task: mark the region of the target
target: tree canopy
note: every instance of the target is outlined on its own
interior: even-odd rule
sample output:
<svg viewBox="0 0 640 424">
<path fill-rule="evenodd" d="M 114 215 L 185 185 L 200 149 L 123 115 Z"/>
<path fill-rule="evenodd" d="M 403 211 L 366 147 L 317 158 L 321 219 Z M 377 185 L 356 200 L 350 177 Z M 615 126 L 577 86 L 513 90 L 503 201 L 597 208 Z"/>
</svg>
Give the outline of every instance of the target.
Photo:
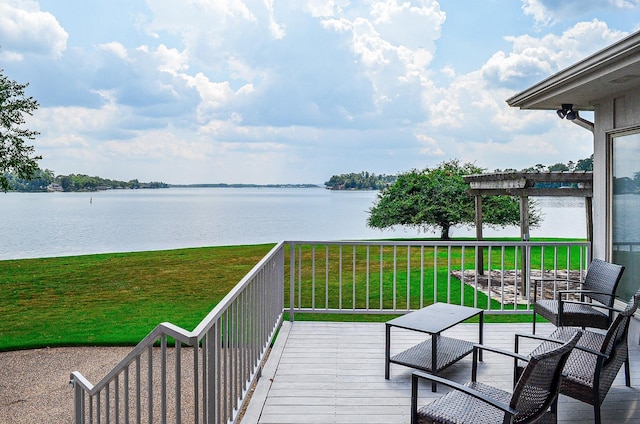
<svg viewBox="0 0 640 424">
<path fill-rule="evenodd" d="M 334 175 L 326 182 L 324 184 L 328 189 L 337 190 L 379 190 L 394 182 L 396 177 L 382 174 L 383 175 L 378 175 L 363 171 L 359 173 L 354 173 Z"/>
<path fill-rule="evenodd" d="M 33 155 L 34 147 L 26 143 L 35 139 L 38 132 L 24 128 L 25 115 L 31 115 L 38 107 L 38 102 L 31 97 L 26 97 L 24 91 L 28 84 L 20 84 L 6 77 L 0 68 L 0 186 L 4 192 L 9 189 L 9 182 L 5 174 L 13 171 L 19 178 L 30 179 L 38 169 L 37 162 L 42 157 Z"/>
<path fill-rule="evenodd" d="M 440 231 L 441 239 L 448 240 L 451 227 L 462 225 L 473 225 L 475 221 L 475 206 L 473 197 L 466 194 L 469 186 L 463 179 L 463 175 L 479 174 L 486 170 L 471 163 L 462 164 L 456 159 L 441 163 L 438 167 L 421 170 L 414 170 L 398 175 L 396 182 L 381 191 L 373 207 L 369 210 L 368 225 L 374 228 L 388 228 L 397 225 L 404 225 L 425 231 L 429 230 Z M 520 213 L 519 198 L 508 196 L 483 196 L 483 222 L 492 227 L 504 227 L 508 225 L 518 225 L 520 221 Z M 534 227 L 539 225 L 541 217 L 535 202 L 530 201 L 530 225 Z"/>
</svg>

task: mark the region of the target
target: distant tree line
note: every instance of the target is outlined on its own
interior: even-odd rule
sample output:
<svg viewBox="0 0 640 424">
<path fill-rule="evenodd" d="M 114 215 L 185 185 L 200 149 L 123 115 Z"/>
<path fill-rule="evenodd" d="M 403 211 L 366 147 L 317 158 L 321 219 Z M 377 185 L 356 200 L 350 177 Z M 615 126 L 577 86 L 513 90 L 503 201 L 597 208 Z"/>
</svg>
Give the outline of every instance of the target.
<svg viewBox="0 0 640 424">
<path fill-rule="evenodd" d="M 614 194 L 640 194 L 640 172 L 635 172 L 633 178 L 627 177 L 614 178 L 613 184 L 613 188 Z"/>
<path fill-rule="evenodd" d="M 526 172 L 563 172 L 586 171 L 593 171 L 593 153 L 589 158 L 581 159 L 576 162 L 570 161 L 566 163 L 558 163 L 547 166 L 540 164 L 536 164 L 535 166 L 526 168 L 521 171 Z M 571 187 L 576 186 L 576 184 L 563 182 L 558 183 L 542 182 L 536 182 L 536 187 L 543 188 L 548 188 Z M 503 172 L 516 171 L 513 169 L 508 169 Z M 501 172 L 503 171 L 497 170 L 495 172 Z"/>
<path fill-rule="evenodd" d="M 10 191 L 31 192 L 46 191 L 59 188 L 61 190 L 66 192 L 83 191 L 93 191 L 115 189 L 165 188 L 170 186 L 162 182 L 156 182 L 142 183 L 137 179 L 126 181 L 122 181 L 107 179 L 95 176 L 91 176 L 80 174 L 60 175 L 56 176 L 53 171 L 46 169 L 37 169 L 33 174 L 32 179 L 27 179 L 21 178 L 12 173 L 5 173 L 4 176 L 8 182 Z"/>
<path fill-rule="evenodd" d="M 378 175 L 363 171 L 362 172 L 336 175 L 332 176 L 324 185 L 329 189 L 338 190 L 380 190 L 395 182 L 398 177 L 397 175 Z M 547 166 L 540 164 L 530 167 L 524 169 L 518 172 L 562 172 L 585 171 L 593 171 L 593 154 L 589 158 L 581 159 L 576 162 L 570 161 L 566 163 L 558 163 Z M 556 188 L 557 187 L 571 186 L 571 183 L 537 183 L 536 187 Z M 635 188 L 640 192 L 640 173 L 631 181 L 635 181 L 639 184 Z M 516 169 L 509 168 L 504 170 L 497 169 L 493 172 L 517 172 Z M 625 181 L 624 184 L 629 186 L 629 182 Z M 482 169 L 478 168 L 480 173 Z"/>
<path fill-rule="evenodd" d="M 378 190 L 382 189 L 395 181 L 397 177 L 394 175 L 378 175 L 363 171 L 362 172 L 337 175 L 332 176 L 328 181 L 324 183 L 327 189 L 338 190 Z"/>
</svg>

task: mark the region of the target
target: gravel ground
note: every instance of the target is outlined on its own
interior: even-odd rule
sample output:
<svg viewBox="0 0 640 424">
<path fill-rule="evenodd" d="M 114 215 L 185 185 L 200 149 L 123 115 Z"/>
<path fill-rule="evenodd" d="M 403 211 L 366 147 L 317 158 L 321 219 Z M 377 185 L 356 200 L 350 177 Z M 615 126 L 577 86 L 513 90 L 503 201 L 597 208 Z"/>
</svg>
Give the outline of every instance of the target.
<svg viewBox="0 0 640 424">
<path fill-rule="evenodd" d="M 131 347 L 82 347 L 78 348 L 52 348 L 4 352 L 0 353 L 0 424 L 73 423 L 73 390 L 69 384 L 70 372 L 80 371 L 91 383 L 95 383 L 106 374 L 131 351 Z"/>
</svg>

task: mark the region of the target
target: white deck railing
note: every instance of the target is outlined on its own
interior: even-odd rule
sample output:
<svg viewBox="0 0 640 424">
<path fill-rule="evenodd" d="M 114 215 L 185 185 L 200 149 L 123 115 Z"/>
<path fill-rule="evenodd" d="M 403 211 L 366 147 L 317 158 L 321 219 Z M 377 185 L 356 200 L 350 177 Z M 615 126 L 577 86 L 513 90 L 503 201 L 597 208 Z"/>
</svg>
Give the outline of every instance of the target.
<svg viewBox="0 0 640 424">
<path fill-rule="evenodd" d="M 581 280 L 591 257 L 590 244 L 586 242 L 498 242 L 469 240 L 445 242 L 433 241 L 374 242 L 315 242 L 303 241 L 289 242 L 290 250 L 289 312 L 291 317 L 300 312 L 397 314 L 421 308 L 437 301 L 460 304 L 482 308 L 492 313 L 522 313 L 530 310 L 532 299 L 531 280 L 539 276 L 552 277 L 567 281 L 571 278 Z M 569 288 L 566 283 L 556 284 L 548 287 L 554 295 L 557 290 Z"/>
<path fill-rule="evenodd" d="M 459 242 L 410 241 L 398 242 L 281 242 L 270 251 L 191 332 L 169 323 L 161 323 L 144 339 L 110 372 L 95 385 L 78 372 L 71 373 L 71 383 L 74 388 L 75 424 L 184 423 L 222 424 L 237 421 L 253 381 L 259 377 L 263 359 L 287 309 L 292 321 L 295 313 L 403 313 L 438 301 L 476 306 L 494 313 L 522 313 L 530 309 L 530 280 L 535 272 L 566 278 L 573 272 L 581 277 L 590 259 L 590 243 L 480 242 L 470 241 Z M 561 284 L 553 287 L 554 291 L 563 288 Z M 481 268 L 486 278 L 478 273 Z M 515 281 L 508 280 L 512 273 Z M 465 275 L 466 284 L 460 280 Z"/>
<path fill-rule="evenodd" d="M 79 372 L 72 372 L 70 382 L 74 388 L 75 423 L 117 424 L 140 423 L 226 423 L 234 421 L 241 410 L 253 381 L 259 376 L 263 360 L 271 341 L 281 322 L 284 305 L 284 245 L 280 243 L 270 251 L 202 321 L 192 332 L 168 323 L 161 323 L 131 351 L 117 366 L 94 386 Z"/>
</svg>

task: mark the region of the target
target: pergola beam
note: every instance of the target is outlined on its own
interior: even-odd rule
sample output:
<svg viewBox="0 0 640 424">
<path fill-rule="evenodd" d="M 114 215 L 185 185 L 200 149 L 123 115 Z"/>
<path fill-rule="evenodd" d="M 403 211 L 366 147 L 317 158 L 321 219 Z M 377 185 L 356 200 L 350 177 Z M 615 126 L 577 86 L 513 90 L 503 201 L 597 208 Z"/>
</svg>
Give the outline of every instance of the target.
<svg viewBox="0 0 640 424">
<path fill-rule="evenodd" d="M 470 187 L 467 191 L 469 195 L 474 196 L 475 200 L 476 223 L 476 236 L 478 240 L 482 240 L 483 213 L 481 196 L 486 196 L 506 195 L 520 197 L 520 220 L 521 240 L 529 241 L 529 227 L 530 223 L 528 197 L 581 197 L 585 198 L 587 233 L 587 239 L 591 242 L 593 233 L 592 219 L 593 175 L 590 171 L 556 172 L 504 172 L 469 175 L 464 177 L 465 181 L 469 183 Z M 479 252 L 476 270 L 480 275 L 484 272 L 482 252 Z M 570 184 L 572 186 L 550 187 L 536 187 L 536 183 Z M 522 260 L 525 261 L 524 251 Z"/>
<path fill-rule="evenodd" d="M 535 188 L 471 188 L 466 191 L 472 196 L 481 195 L 499 195 L 539 197 L 593 197 L 593 192 L 592 188 Z"/>
</svg>

